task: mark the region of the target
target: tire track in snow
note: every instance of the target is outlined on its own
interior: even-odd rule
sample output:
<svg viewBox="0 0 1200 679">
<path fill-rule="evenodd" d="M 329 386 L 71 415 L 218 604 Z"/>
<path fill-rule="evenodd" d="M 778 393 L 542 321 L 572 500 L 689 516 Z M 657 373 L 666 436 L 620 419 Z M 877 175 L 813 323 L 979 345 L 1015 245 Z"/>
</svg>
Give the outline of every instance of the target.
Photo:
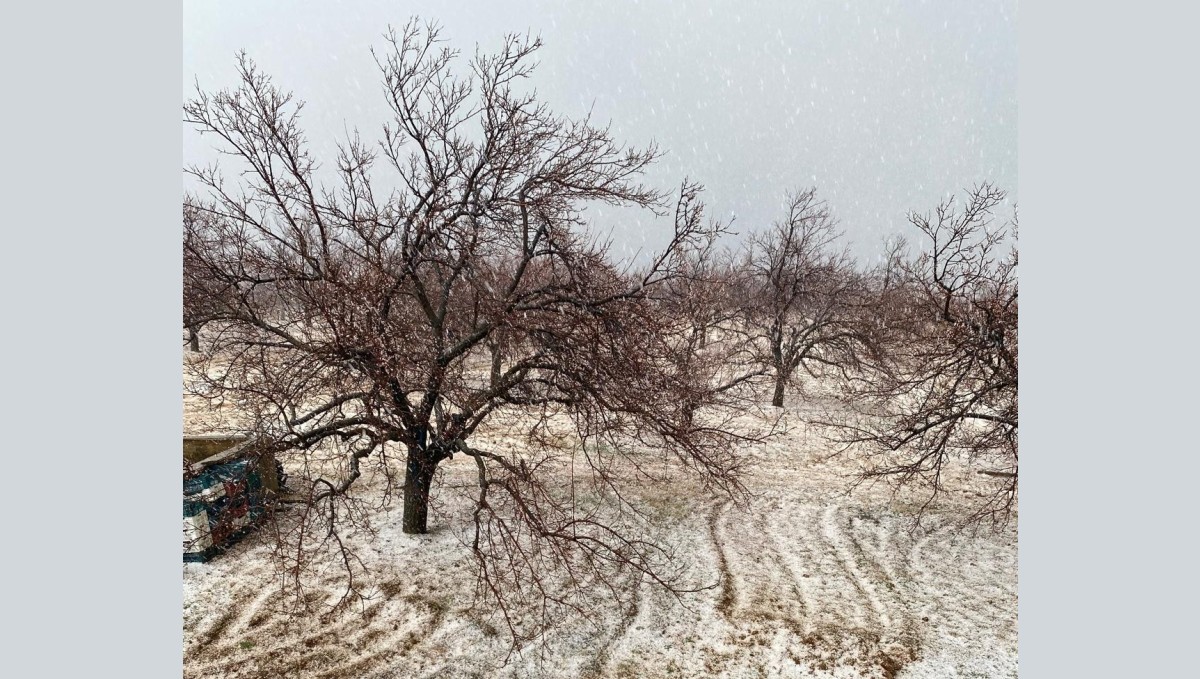
<svg viewBox="0 0 1200 679">
<path fill-rule="evenodd" d="M 712 541 L 717 560 L 721 589 L 721 593 L 716 606 L 718 612 L 726 619 L 730 618 L 735 595 L 733 579 L 719 529 L 719 523 L 722 513 L 730 502 L 726 501 L 715 506 L 708 519 L 709 536 Z"/>
<path fill-rule="evenodd" d="M 269 641 L 254 650 L 242 647 L 241 633 L 252 629 L 248 626 L 225 625 L 221 634 L 199 649 L 188 664 L 186 675 L 206 676 L 214 672 L 219 676 L 275 677 L 279 676 L 352 677 L 408 653 L 441 628 L 447 611 L 441 604 L 409 596 L 392 596 L 386 593 L 360 612 L 346 612 L 336 621 L 321 624 L 307 634 L 294 636 L 297 621 L 284 614 L 270 616 L 252 628 L 257 638 Z M 243 597 L 231 605 L 231 615 L 242 621 L 251 621 L 261 608 L 257 603 L 267 598 L 261 593 L 253 598 Z M 274 638 L 288 639 L 285 643 L 269 643 Z M 415 616 L 410 607 L 418 608 Z"/>
<path fill-rule="evenodd" d="M 864 583 L 870 582 L 872 594 L 880 606 L 882 626 L 879 645 L 884 654 L 900 667 L 916 660 L 921 648 L 921 639 L 917 618 L 911 603 L 911 578 L 901 550 L 892 547 L 892 533 L 897 531 L 886 522 L 874 517 L 862 517 L 850 517 L 846 534 L 853 548 L 853 554 L 864 556 L 856 566 L 864 577 Z"/>
<path fill-rule="evenodd" d="M 639 575 L 635 589 L 635 597 L 629 608 L 622 615 L 615 629 L 609 636 L 607 640 L 581 673 L 581 677 L 604 677 L 609 676 L 608 667 L 611 661 L 612 649 L 627 635 L 630 628 L 634 622 L 642 612 L 643 596 L 642 592 L 645 584 Z"/>
<path fill-rule="evenodd" d="M 788 532 L 782 536 L 777 533 L 777 543 L 783 546 L 784 561 L 792 572 L 810 606 L 807 633 L 822 627 L 843 628 L 870 628 L 874 614 L 869 604 L 863 597 L 853 578 L 838 555 L 836 537 L 832 540 L 824 524 L 824 515 L 819 506 L 795 503 L 787 505 L 779 518 L 786 523 L 780 527 Z"/>
<path fill-rule="evenodd" d="M 801 586 L 811 611 L 804 628 L 803 645 L 792 650 L 793 659 L 823 671 L 839 667 L 852 668 L 857 675 L 892 677 L 915 658 L 919 645 L 913 616 L 904 600 L 895 567 L 887 564 L 891 551 L 886 526 L 877 525 L 871 530 L 869 522 L 858 522 L 836 505 L 822 506 L 789 502 L 773 524 L 772 531 L 783 556 L 782 563 Z"/>
<path fill-rule="evenodd" d="M 868 605 L 874 615 L 868 614 L 860 618 L 867 630 L 873 628 L 880 629 L 886 627 L 891 623 L 886 610 L 876 594 L 873 584 L 866 579 L 858 565 L 858 554 L 852 550 L 841 526 L 838 514 L 839 505 L 830 505 L 822 514 L 821 525 L 822 531 L 854 588 Z"/>
<path fill-rule="evenodd" d="M 806 613 L 804 599 L 800 586 L 785 564 L 777 542 L 769 529 L 768 522 L 759 511 L 740 514 L 741 523 L 735 527 L 729 526 L 731 515 L 725 514 L 724 549 L 733 584 L 729 618 L 747 622 L 765 623 L 773 627 L 781 627 L 798 635 L 802 634 Z"/>
<path fill-rule="evenodd" d="M 433 637 L 445 624 L 447 609 L 441 604 L 427 601 L 423 604 L 428 607 L 431 618 L 427 623 L 397 627 L 392 634 L 378 641 L 372 640 L 370 650 L 349 659 L 340 665 L 325 670 L 315 675 L 321 679 L 333 679 L 362 676 L 363 672 L 385 662 L 390 663 L 405 657 L 414 649 Z"/>
</svg>

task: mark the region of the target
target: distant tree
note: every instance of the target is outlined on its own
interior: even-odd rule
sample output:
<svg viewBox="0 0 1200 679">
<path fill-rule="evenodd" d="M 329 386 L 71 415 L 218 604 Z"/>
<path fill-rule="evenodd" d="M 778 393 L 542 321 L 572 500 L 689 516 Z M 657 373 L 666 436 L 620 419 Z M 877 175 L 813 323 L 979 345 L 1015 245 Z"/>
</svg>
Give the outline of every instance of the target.
<svg viewBox="0 0 1200 679">
<path fill-rule="evenodd" d="M 680 324 L 687 344 L 698 350 L 706 349 L 711 332 L 736 317 L 740 311 L 733 298 L 733 287 L 736 274 L 732 251 L 718 247 L 717 236 L 727 231 L 727 225 L 711 222 L 706 227 L 707 239 L 679 256 L 680 268 L 679 275 L 667 283 L 658 294 L 664 313 Z M 699 222 L 704 219 L 704 206 L 699 197 L 703 189 L 700 185 L 685 182 L 676 210 L 681 219 L 692 221 L 694 228 L 700 228 Z"/>
<path fill-rule="evenodd" d="M 183 326 L 187 334 L 187 342 L 191 352 L 200 352 L 200 332 L 204 325 L 213 318 L 218 307 L 211 301 L 227 292 L 224 283 L 217 277 L 217 273 L 208 268 L 196 254 L 198 250 L 195 243 L 190 244 L 185 241 L 205 231 L 197 223 L 213 218 L 209 213 L 193 205 L 185 203 L 183 207 L 183 217 L 185 244 L 183 251 Z"/>
<path fill-rule="evenodd" d="M 670 244 L 632 279 L 614 269 L 603 246 L 582 235 L 582 207 L 590 202 L 635 206 L 666 216 L 665 195 L 639 182 L 658 150 L 623 148 L 602 127 L 557 116 L 518 85 L 529 76 L 539 41 L 510 36 L 496 54 L 476 54 L 463 78 L 451 72 L 457 53 L 440 45 L 437 28 L 409 24 L 376 55 L 391 116 L 376 150 L 354 136 L 341 146 L 328 184 L 321 180 L 298 123 L 301 107 L 242 55 L 237 64 L 241 82 L 232 90 L 199 93 L 184 106 L 185 120 L 218 140 L 240 181 L 228 185 L 216 167 L 187 169 L 207 195 L 188 197 L 185 207 L 206 217 L 185 221 L 187 256 L 226 288 L 196 287 L 197 303 L 220 328 L 204 348 L 210 365 L 196 368 L 197 394 L 236 401 L 253 420 L 248 426 L 306 471 L 294 480 L 312 541 L 336 545 L 350 567 L 354 558 L 338 537 L 339 525 L 356 517 L 350 500 L 364 463 L 374 459 L 388 475 L 394 450 L 403 459 L 403 531 L 425 534 L 439 465 L 457 454 L 473 460 L 478 472 L 471 521 L 479 582 L 498 602 L 515 635 L 508 602 L 519 594 L 535 593 L 546 601 L 569 605 L 573 585 L 606 583 L 616 569 L 640 573 L 675 592 L 683 587 L 665 550 L 624 530 L 616 516 L 633 508 L 620 486 L 626 468 L 655 479 L 647 461 L 675 462 L 725 493 L 740 493 L 742 462 L 733 445 L 744 437 L 719 424 L 725 397 L 701 376 L 680 369 L 652 295 L 682 275 L 693 250 L 710 239 L 710 227 L 677 212 Z M 491 445 L 498 431 L 522 442 L 518 452 Z M 588 489 L 603 503 L 583 505 L 579 499 Z"/>
<path fill-rule="evenodd" d="M 787 388 L 798 368 L 810 373 L 830 369 L 841 373 L 859 366 L 864 354 L 872 349 L 872 337 L 868 327 L 868 298 L 865 284 L 846 251 L 834 249 L 841 235 L 826 203 L 817 199 L 815 189 L 808 189 L 787 197 L 787 215 L 765 232 L 752 233 L 742 267 L 745 321 L 743 329 L 755 353 L 753 362 L 768 369 L 773 377 L 772 406 L 783 407 Z"/>
<path fill-rule="evenodd" d="M 961 205 L 952 198 L 941 203 L 932 214 L 910 213 L 909 220 L 924 237 L 923 249 L 915 260 L 904 259 L 895 248 L 889 258 L 891 280 L 879 316 L 891 319 L 893 335 L 880 359 L 869 362 L 855 379 L 846 384 L 846 400 L 857 406 L 858 415 L 840 424 L 840 441 L 866 453 L 871 463 L 863 477 L 889 479 L 899 486 L 916 485 L 930 488 L 929 502 L 943 489 L 945 465 L 958 458 L 986 468 L 981 471 L 999 480 L 994 491 L 970 517 L 975 520 L 1006 521 L 1015 503 L 1017 487 L 1018 371 L 1017 332 L 1018 308 L 1016 215 L 1009 224 L 995 225 L 993 213 L 1007 195 L 988 183 L 970 190 Z"/>
<path fill-rule="evenodd" d="M 652 293 L 662 317 L 663 331 L 674 351 L 673 360 L 676 370 L 692 374 L 708 383 L 713 392 L 722 394 L 728 405 L 739 402 L 741 411 L 755 406 L 754 380 L 768 370 L 754 361 L 755 354 L 742 329 L 746 297 L 734 251 L 718 245 L 717 237 L 729 233 L 729 224 L 710 219 L 702 228 L 706 207 L 700 199 L 703 187 L 698 184 L 684 181 L 676 208 L 676 219 L 706 233 L 706 237 L 695 246 L 679 253 L 679 270 L 677 275 Z M 687 404 L 690 413 L 701 404 Z"/>
</svg>

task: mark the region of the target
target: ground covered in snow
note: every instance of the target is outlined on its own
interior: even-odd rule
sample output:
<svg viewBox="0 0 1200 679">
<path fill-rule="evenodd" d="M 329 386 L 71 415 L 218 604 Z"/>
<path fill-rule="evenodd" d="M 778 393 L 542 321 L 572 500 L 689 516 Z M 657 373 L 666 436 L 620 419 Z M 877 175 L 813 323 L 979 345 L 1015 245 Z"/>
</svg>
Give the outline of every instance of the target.
<svg viewBox="0 0 1200 679">
<path fill-rule="evenodd" d="M 455 528 L 467 512 L 467 499 L 447 490 L 426 536 L 403 535 L 398 504 L 376 509 L 370 518 L 378 536 L 350 536 L 369 569 L 371 598 L 334 615 L 293 616 L 279 609 L 269 534 L 260 530 L 209 564 L 183 564 L 184 677 L 814 677 L 1017 677 L 1017 540 L 1015 520 L 1000 532 L 955 530 L 967 504 L 992 481 L 963 468 L 950 478 L 950 491 L 933 504 L 918 529 L 911 520 L 923 497 L 894 496 L 885 488 L 847 489 L 854 461 L 828 457 L 829 447 L 796 410 L 787 413 L 787 434 L 750 450 L 755 465 L 746 483 L 754 499 L 744 508 L 684 482 L 639 491 L 655 520 L 655 535 L 689 565 L 696 580 L 714 585 L 678 600 L 652 585 L 629 580 L 630 605 L 596 603 L 591 620 L 562 617 L 543 644 L 528 644 L 513 651 L 496 616 L 474 600 L 473 558 Z M 340 596 L 344 584 L 334 567 L 310 581 L 314 610 Z M 220 430 L 219 420 L 185 397 L 187 434 Z M 469 484 L 475 475 L 473 461 L 457 458 L 445 464 L 442 485 Z M 365 495 L 383 479 L 367 476 L 361 486 Z"/>
</svg>

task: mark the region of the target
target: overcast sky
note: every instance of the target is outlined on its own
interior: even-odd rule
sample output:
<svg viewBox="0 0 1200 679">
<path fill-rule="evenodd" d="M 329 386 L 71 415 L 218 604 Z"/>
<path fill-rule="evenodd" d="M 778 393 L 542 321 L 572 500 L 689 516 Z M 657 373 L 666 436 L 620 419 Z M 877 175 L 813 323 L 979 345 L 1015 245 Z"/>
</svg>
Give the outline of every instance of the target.
<svg viewBox="0 0 1200 679">
<path fill-rule="evenodd" d="M 375 138 L 388 113 L 369 46 L 379 46 L 388 23 L 400 27 L 413 15 L 440 23 L 448 43 L 469 55 L 478 46 L 495 49 L 505 32 L 534 32 L 544 41 L 533 83 L 557 113 L 609 122 L 617 140 L 640 145 L 655 140 L 668 153 L 647 176 L 652 185 L 671 190 L 687 175 L 705 184 L 710 212 L 725 219 L 735 215 L 739 232 L 766 225 L 778 217 L 787 190 L 814 184 L 829 203 L 859 255 L 873 258 L 883 235 L 912 232 L 903 217 L 909 209 L 929 210 L 944 196 L 987 179 L 1017 195 L 1017 9 L 1015 1 L 883 1 L 703 2 L 612 0 L 604 2 L 418 1 L 247 2 L 243 0 L 186 0 L 183 15 L 183 96 L 192 93 L 196 81 L 207 90 L 233 85 L 235 53 L 242 48 L 283 87 L 307 102 L 302 119 L 316 155 L 331 165 L 333 144 L 356 126 L 365 138 Z M 626 251 L 658 246 L 667 238 L 668 222 L 592 209 L 588 213 Z M 184 126 L 184 163 L 211 161 L 210 142 Z"/>
</svg>

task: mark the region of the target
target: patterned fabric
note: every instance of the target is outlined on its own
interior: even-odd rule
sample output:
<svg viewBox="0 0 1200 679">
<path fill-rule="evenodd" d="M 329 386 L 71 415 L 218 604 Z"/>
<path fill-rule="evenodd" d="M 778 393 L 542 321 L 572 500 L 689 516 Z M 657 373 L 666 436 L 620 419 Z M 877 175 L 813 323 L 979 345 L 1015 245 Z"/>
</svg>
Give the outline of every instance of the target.
<svg viewBox="0 0 1200 679">
<path fill-rule="evenodd" d="M 184 561 L 206 561 L 227 548 L 247 532 L 265 513 L 267 496 L 264 491 L 256 459 L 244 459 L 210 467 L 201 473 L 184 480 L 183 515 Z"/>
</svg>

